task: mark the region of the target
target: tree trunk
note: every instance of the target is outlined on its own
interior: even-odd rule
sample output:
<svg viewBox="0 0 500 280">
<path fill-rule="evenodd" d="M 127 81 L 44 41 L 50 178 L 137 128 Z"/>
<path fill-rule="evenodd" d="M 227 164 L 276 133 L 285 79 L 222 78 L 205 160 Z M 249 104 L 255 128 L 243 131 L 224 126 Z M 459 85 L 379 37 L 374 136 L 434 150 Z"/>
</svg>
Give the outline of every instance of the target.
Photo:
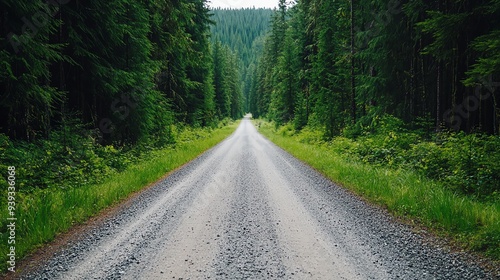
<svg viewBox="0 0 500 280">
<path fill-rule="evenodd" d="M 355 21 L 354 12 L 354 0 L 351 0 L 351 115 L 352 123 L 355 124 L 356 122 L 356 100 L 355 79 L 355 60 L 354 56 L 355 54 L 355 50 L 354 43 L 355 45 L 354 32 L 354 19 Z"/>
<path fill-rule="evenodd" d="M 440 131 L 441 118 L 440 117 L 441 112 L 440 109 L 441 104 L 440 99 L 440 90 L 441 70 L 441 63 L 442 62 L 438 61 L 437 72 L 437 81 L 436 100 L 436 131 Z"/>
</svg>

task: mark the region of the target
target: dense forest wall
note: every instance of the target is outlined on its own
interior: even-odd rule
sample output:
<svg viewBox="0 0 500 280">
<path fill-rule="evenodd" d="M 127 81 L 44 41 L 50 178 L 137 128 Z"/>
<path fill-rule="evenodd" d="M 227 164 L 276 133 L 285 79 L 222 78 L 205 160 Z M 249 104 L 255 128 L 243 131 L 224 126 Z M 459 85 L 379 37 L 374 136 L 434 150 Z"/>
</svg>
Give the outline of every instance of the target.
<svg viewBox="0 0 500 280">
<path fill-rule="evenodd" d="M 0 112 L 0 133 L 6 134 L 11 140 L 34 140 L 48 138 L 53 131 L 77 124 L 103 143 L 133 143 L 143 139 L 169 138 L 170 125 L 177 122 L 198 126 L 210 125 L 229 115 L 221 115 L 215 100 L 212 59 L 209 37 L 210 15 L 204 0 L 186 1 L 139 1 L 133 0 L 91 1 L 12 1 L 8 0 L 0 2 L 0 39 L 0 93 L 2 102 Z"/>
<path fill-rule="evenodd" d="M 470 132 L 477 131 L 498 134 L 500 123 L 500 107 L 498 103 L 500 84 L 500 0 L 470 1 L 426 1 L 422 0 L 402 1 L 341 1 L 299 0 L 293 6 L 281 0 L 279 8 L 273 15 L 272 28 L 266 40 L 264 55 L 254 76 L 255 83 L 252 88 L 250 106 L 252 113 L 258 116 L 267 116 L 279 123 L 293 121 L 298 129 L 310 123 L 324 127 L 325 134 L 330 137 L 341 134 L 347 127 L 368 127 L 383 114 L 390 114 L 416 126 L 432 130 L 450 129 Z"/>
<path fill-rule="evenodd" d="M 236 77 L 238 80 L 238 87 L 241 92 L 243 109 L 246 113 L 250 111 L 250 97 L 252 82 L 257 67 L 258 61 L 262 54 L 264 46 L 264 39 L 270 27 L 270 23 L 273 9 L 214 9 L 210 12 L 213 14 L 212 19 L 215 23 L 211 28 L 212 40 L 216 47 L 224 48 L 226 53 L 229 53 L 236 58 L 236 65 L 229 68 L 229 72 L 225 75 L 234 75 L 237 69 Z M 214 61 L 222 61 L 225 59 L 214 57 Z"/>
</svg>

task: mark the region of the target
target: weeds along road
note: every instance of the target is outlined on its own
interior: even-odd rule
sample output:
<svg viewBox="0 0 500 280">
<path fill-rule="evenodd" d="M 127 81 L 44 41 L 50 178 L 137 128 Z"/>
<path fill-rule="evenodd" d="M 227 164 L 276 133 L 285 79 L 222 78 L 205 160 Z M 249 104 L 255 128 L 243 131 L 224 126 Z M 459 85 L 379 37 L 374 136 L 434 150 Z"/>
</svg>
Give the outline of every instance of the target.
<svg viewBox="0 0 500 280">
<path fill-rule="evenodd" d="M 116 214 L 72 241 L 61 251 L 57 252 L 28 275 L 23 275 L 25 279 L 302 279 L 491 279 L 478 267 L 464 263 L 457 256 L 435 246 L 426 244 L 421 237 L 397 222 L 382 210 L 367 204 L 331 182 L 274 145 L 259 134 L 249 120 L 245 119 L 232 136 L 214 148 L 135 198 Z"/>
</svg>

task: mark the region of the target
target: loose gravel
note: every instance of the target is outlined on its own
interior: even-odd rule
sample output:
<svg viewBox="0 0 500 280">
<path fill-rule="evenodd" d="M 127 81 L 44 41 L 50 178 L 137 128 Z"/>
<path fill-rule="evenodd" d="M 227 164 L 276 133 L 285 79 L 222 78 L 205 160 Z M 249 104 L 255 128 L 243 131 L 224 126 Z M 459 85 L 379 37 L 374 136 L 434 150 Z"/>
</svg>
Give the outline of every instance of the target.
<svg viewBox="0 0 500 280">
<path fill-rule="evenodd" d="M 259 134 L 249 120 L 244 120 L 234 134 L 217 146 L 136 197 L 111 217 L 70 241 L 63 249 L 49 256 L 37 269 L 20 276 L 21 279 L 475 279 L 496 279 L 476 265 L 467 262 L 458 254 L 450 253 L 448 249 L 425 241 L 424 237 L 413 232 L 411 228 L 399 222 L 381 209 L 368 204 L 351 193 L 336 185 L 267 140 Z"/>
</svg>

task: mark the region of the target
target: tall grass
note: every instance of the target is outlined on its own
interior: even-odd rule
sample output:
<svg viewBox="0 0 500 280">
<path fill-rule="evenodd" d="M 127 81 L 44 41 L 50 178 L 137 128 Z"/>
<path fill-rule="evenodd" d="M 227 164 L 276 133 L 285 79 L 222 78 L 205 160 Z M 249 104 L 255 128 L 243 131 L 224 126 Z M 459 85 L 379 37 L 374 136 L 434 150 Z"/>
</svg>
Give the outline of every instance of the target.
<svg viewBox="0 0 500 280">
<path fill-rule="evenodd" d="M 85 187 L 64 189 L 58 188 L 51 188 L 43 190 L 38 190 L 28 194 L 18 193 L 17 201 L 16 256 L 18 260 L 45 243 L 54 239 L 58 234 L 66 231 L 74 225 L 81 223 L 94 216 L 106 208 L 116 204 L 148 185 L 156 181 L 167 173 L 192 160 L 230 135 L 236 129 L 238 122 L 208 132 L 199 133 L 196 129 L 190 130 L 179 137 L 179 143 L 173 148 L 169 148 L 153 151 L 147 156 L 148 159 L 131 165 L 124 171 L 114 175 L 100 184 Z M 2 272 L 6 270 L 6 265 L 8 248 L 6 224 L 1 229 L 0 260 Z M 0 221 L 6 221 L 7 215 L 6 211 L 7 207 L 2 201 L 0 215 Z"/>
<path fill-rule="evenodd" d="M 411 171 L 402 169 L 396 170 L 373 165 L 355 160 L 349 160 L 338 153 L 339 149 L 332 149 L 328 143 L 318 143 L 314 144 L 304 143 L 286 133 L 278 133 L 273 125 L 259 121 L 258 126 L 260 131 L 273 142 L 316 169 L 327 177 L 367 199 L 388 209 L 392 213 L 418 222 L 419 224 L 433 229 L 436 233 L 454 238 L 460 245 L 475 251 L 482 252 L 496 260 L 500 260 L 500 202 L 482 202 L 466 196 L 454 193 L 440 183 L 426 178 Z"/>
</svg>

